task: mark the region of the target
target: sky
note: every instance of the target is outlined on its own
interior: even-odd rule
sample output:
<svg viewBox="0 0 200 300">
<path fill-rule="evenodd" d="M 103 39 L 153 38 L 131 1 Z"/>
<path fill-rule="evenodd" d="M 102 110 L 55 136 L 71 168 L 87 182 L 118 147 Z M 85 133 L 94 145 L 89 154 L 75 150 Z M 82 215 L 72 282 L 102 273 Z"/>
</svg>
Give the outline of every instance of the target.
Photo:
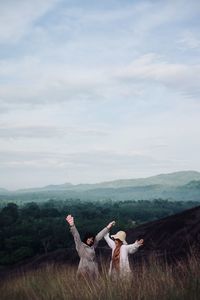
<svg viewBox="0 0 200 300">
<path fill-rule="evenodd" d="M 126 178 L 138 178 L 184 170 L 200 170 L 200 0 L 168 0 L 164 1 L 154 0 L 83 0 L 8 0 L 0 2 L 0 187 L 12 190 L 21 188 L 38 187 L 50 184 L 76 183 L 91 183 Z"/>
</svg>

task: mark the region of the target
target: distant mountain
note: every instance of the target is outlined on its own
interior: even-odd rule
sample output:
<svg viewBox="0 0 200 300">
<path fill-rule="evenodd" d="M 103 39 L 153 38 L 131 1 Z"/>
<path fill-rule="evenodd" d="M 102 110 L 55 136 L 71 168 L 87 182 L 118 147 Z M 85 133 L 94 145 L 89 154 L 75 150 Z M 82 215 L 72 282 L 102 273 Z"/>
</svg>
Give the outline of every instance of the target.
<svg viewBox="0 0 200 300">
<path fill-rule="evenodd" d="M 31 192 L 48 191 L 65 190 L 73 188 L 73 185 L 70 183 L 63 183 L 65 184 L 57 185 L 48 185 L 44 187 L 36 188 L 22 189 L 15 191 L 18 192 L 22 193 L 25 192 Z"/>
<path fill-rule="evenodd" d="M 127 200 L 151 200 L 160 198 L 164 199 L 175 200 L 183 200 L 200 201 L 200 181 L 193 181 L 181 186 L 175 186 L 156 184 L 152 185 L 140 186 L 131 186 L 116 188 L 102 188 L 94 189 L 86 191 L 82 191 L 81 193 L 76 192 L 76 197 L 80 197 L 80 198 L 89 200 L 94 199 L 103 199 L 101 200 L 111 199 L 120 201 Z"/>
<path fill-rule="evenodd" d="M 0 194 L 4 194 L 2 195 L 9 193 L 9 191 L 3 188 L 0 188 Z"/>
<path fill-rule="evenodd" d="M 200 189 L 200 181 L 194 180 L 185 185 L 185 188 L 188 189 L 195 188 Z"/>
<path fill-rule="evenodd" d="M 166 174 L 162 174 L 145 178 L 133 179 L 124 179 L 105 182 L 98 183 L 94 184 L 80 184 L 74 185 L 70 183 L 67 183 L 59 185 L 50 185 L 40 188 L 34 188 L 28 189 L 18 190 L 19 192 L 24 191 L 22 192 L 28 191 L 26 192 L 34 191 L 61 190 L 65 190 L 85 191 L 94 189 L 105 188 L 113 188 L 132 187 L 136 187 L 154 185 L 158 185 L 179 186 L 184 185 L 192 181 L 200 180 L 200 172 L 194 171 L 182 171 Z"/>
<path fill-rule="evenodd" d="M 78 185 L 77 184 L 76 188 L 84 189 L 85 187 L 86 186 L 86 189 L 106 188 L 110 188 L 131 187 L 145 186 L 154 185 L 164 185 L 175 186 L 184 185 L 190 182 L 191 181 L 200 180 L 200 172 L 194 171 L 179 171 L 181 172 L 177 172 L 166 174 L 162 174 L 145 178 L 133 179 L 124 179 L 106 182 L 89 185 Z"/>
<path fill-rule="evenodd" d="M 40 188 L 24 189 L 13 192 L 7 195 L 8 198 L 15 199 L 22 201 L 42 201 L 50 199 L 60 200 L 67 199 L 96 200 L 106 200 L 110 199 L 118 201 L 131 200 L 150 200 L 159 198 L 173 200 L 183 200 L 200 201 L 200 173 L 195 171 L 183 171 L 167 174 L 162 174 L 146 178 L 134 179 L 126 179 L 94 184 L 82 184 L 74 185 L 70 183 L 66 183 L 61 185 L 50 185 Z"/>
</svg>

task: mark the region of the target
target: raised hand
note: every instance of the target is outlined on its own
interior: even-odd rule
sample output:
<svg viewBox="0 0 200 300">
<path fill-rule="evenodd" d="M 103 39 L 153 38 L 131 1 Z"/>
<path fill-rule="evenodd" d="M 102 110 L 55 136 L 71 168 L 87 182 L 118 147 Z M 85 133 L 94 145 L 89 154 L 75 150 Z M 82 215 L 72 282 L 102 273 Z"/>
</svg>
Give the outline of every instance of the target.
<svg viewBox="0 0 200 300">
<path fill-rule="evenodd" d="M 70 224 L 68 225 L 73 226 L 74 224 L 74 220 L 73 216 L 69 215 L 66 217 L 66 221 Z"/>
<path fill-rule="evenodd" d="M 113 221 L 111 222 L 107 225 L 108 230 L 109 229 L 114 226 L 116 222 L 115 221 Z"/>
<path fill-rule="evenodd" d="M 137 242 L 139 246 L 142 246 L 144 244 L 144 240 L 142 239 L 138 240 L 135 241 Z"/>
</svg>

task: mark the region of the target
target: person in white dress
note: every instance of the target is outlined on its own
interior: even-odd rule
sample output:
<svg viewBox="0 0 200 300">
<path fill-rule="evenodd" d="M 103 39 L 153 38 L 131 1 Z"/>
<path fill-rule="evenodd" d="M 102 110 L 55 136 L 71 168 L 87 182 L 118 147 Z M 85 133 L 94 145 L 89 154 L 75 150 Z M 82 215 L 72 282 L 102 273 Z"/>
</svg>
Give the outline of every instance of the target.
<svg viewBox="0 0 200 300">
<path fill-rule="evenodd" d="M 137 240 L 132 244 L 127 244 L 126 239 L 126 233 L 123 231 L 119 231 L 114 235 L 112 235 L 110 239 L 109 234 L 108 232 L 104 237 L 108 245 L 112 250 L 112 258 L 110 264 L 109 271 L 109 275 L 114 278 L 128 278 L 131 273 L 131 271 L 129 263 L 128 255 L 131 254 L 135 253 L 139 248 L 139 247 L 143 245 L 144 241 L 143 239 Z"/>
</svg>

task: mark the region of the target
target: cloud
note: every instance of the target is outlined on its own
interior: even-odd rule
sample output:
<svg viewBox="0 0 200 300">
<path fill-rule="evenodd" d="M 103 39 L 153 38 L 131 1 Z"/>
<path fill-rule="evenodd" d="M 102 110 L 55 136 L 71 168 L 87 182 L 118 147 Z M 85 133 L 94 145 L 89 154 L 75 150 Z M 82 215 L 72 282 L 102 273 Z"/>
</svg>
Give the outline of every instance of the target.
<svg viewBox="0 0 200 300">
<path fill-rule="evenodd" d="M 26 126 L 22 127 L 18 126 L 14 127 L 8 127 L 10 126 L 2 127 L 0 125 L 0 139 L 6 139 L 4 140 L 11 139 L 30 139 L 34 138 L 38 139 L 42 139 L 47 138 L 45 139 L 58 138 L 63 138 L 68 135 L 73 135 L 91 136 L 89 137 L 96 136 L 104 136 L 108 135 L 108 132 L 106 131 L 89 128 L 64 127 L 46 126 Z"/>
<path fill-rule="evenodd" d="M 111 24 L 121 24 L 120 29 L 117 25 L 117 30 L 125 28 L 129 30 L 134 28 L 133 32 L 140 31 L 140 34 L 148 32 L 165 24 L 189 19 L 197 15 L 200 8 L 199 1 L 193 1 L 192 5 L 186 0 L 181 0 L 183 1 L 175 0 L 172 5 L 171 1 L 165 1 L 164 3 L 161 1 L 136 1 L 133 3 L 129 1 L 118 1 L 118 3 L 111 4 L 107 1 L 102 1 L 103 5 L 102 6 L 96 5 L 91 2 L 90 5 L 77 5 L 76 3 L 69 6 L 64 6 L 61 14 L 60 15 L 60 21 L 64 17 L 69 28 L 73 30 L 75 25 L 76 30 L 84 28 L 93 24 L 98 28 L 99 25 L 107 26 Z M 94 33 L 92 29 L 90 33 Z"/>
<path fill-rule="evenodd" d="M 106 1 L 54 1 L 8 0 L 0 3 L 0 115 L 1 169 L 5 176 L 1 181 L 17 183 L 21 180 L 20 186 L 48 183 L 63 182 L 67 175 L 67 181 L 95 181 L 149 175 L 172 170 L 198 167 L 199 163 L 198 155 L 199 147 L 197 138 L 199 129 L 199 97 L 200 67 L 198 55 L 199 45 L 199 23 L 198 18 L 200 5 L 199 1 Z"/>
<path fill-rule="evenodd" d="M 1 13 L 3 17 L 0 22 L 5 22 L 5 37 L 2 36 L 2 41 L 6 39 L 17 41 L 28 35 L 29 39 L 24 47 L 20 57 L 14 58 L 6 57 L 0 60 L 0 104 L 3 109 L 0 113 L 15 109 L 27 108 L 27 110 L 34 106 L 47 105 L 51 103 L 73 101 L 98 101 L 131 97 L 136 101 L 143 93 L 145 86 L 151 81 L 158 85 L 161 84 L 190 96 L 198 94 L 199 70 L 199 65 L 192 65 L 188 63 L 174 63 L 168 58 L 159 54 L 150 54 L 147 50 L 145 55 L 138 54 L 146 52 L 143 48 L 147 33 L 153 32 L 149 37 L 151 41 L 155 36 L 153 30 L 172 21 L 176 23 L 190 19 L 198 13 L 199 5 L 196 1 L 191 6 L 185 1 L 166 2 L 163 10 L 163 2 L 144 1 L 132 4 L 128 3 L 115 5 L 106 4 L 106 8 L 92 4 L 84 6 L 79 3 L 64 3 L 56 0 L 37 2 L 21 0 L 17 6 L 15 1 L 8 1 L 1 5 Z M 44 16 L 54 8 L 55 15 L 49 19 Z M 7 22 L 13 17 L 13 21 Z M 0 40 L 2 33 L 0 28 Z M 33 54 L 33 46 L 36 52 Z"/>
<path fill-rule="evenodd" d="M 132 171 L 133 167 L 137 169 L 146 167 L 147 169 L 151 167 L 161 163 L 159 160 L 147 155 L 137 154 L 119 153 L 111 151 L 101 151 L 79 152 L 75 153 L 43 152 L 39 152 L 11 151 L 0 151 L 0 162 L 1 166 L 6 166 L 10 168 L 20 168 L 24 166 L 27 167 L 29 166 L 33 168 L 41 168 L 41 165 L 43 168 L 58 169 L 73 168 L 78 171 L 86 169 L 93 170 L 97 171 L 98 168 L 101 174 L 102 169 L 107 170 L 108 173 L 112 174 L 117 171 L 120 172 L 120 169 Z"/>
<path fill-rule="evenodd" d="M 19 1 L 11 0 L 6 1 L 1 1 L 0 6 L 0 44 L 8 43 L 12 44 L 17 42 L 29 33 L 34 22 L 43 16 L 57 4 L 59 0 L 45 0 L 41 1 L 37 0 L 31 1 L 33 0 L 17 0 Z"/>
<path fill-rule="evenodd" d="M 29 138 L 35 138 L 39 139 L 46 138 L 51 138 L 57 136 L 62 136 L 62 129 L 56 128 L 52 126 L 53 127 L 41 126 L 30 127 L 26 126 L 28 127 L 0 127 L 0 139 L 10 139 Z"/>
<path fill-rule="evenodd" d="M 162 84 L 169 88 L 172 88 L 185 95 L 192 96 L 200 93 L 199 83 L 200 81 L 200 65 L 198 64 L 195 65 L 191 64 L 170 63 L 166 61 L 161 57 L 154 53 L 150 53 L 140 57 L 134 61 L 129 65 L 118 71 L 118 75 L 119 80 L 136 81 L 150 81 Z"/>
<path fill-rule="evenodd" d="M 57 184 L 66 182 L 79 183 L 90 183 L 106 181 L 110 180 L 143 177 L 149 176 L 155 174 L 175 171 L 183 169 L 183 167 L 191 166 L 190 162 L 183 159 L 164 159 L 156 158 L 150 155 L 120 153 L 109 151 L 95 151 L 71 153 L 39 152 L 11 151 L 4 152 L 0 150 L 0 166 L 6 177 L 9 176 L 10 179 L 9 184 L 3 177 L 0 184 L 8 188 L 24 188 L 37 186 L 41 186 L 52 183 Z"/>
<path fill-rule="evenodd" d="M 182 49 L 199 49 L 200 47 L 200 37 L 196 34 L 190 30 L 186 30 L 182 35 L 180 39 L 178 40 L 178 44 L 180 45 Z"/>
<path fill-rule="evenodd" d="M 156 84 L 160 84 L 188 96 L 192 96 L 199 95 L 200 69 L 200 64 L 172 63 L 166 61 L 165 58 L 154 53 L 149 53 L 135 59 L 133 62 L 124 66 L 103 66 L 97 70 L 93 68 L 85 69 L 83 67 L 71 69 L 68 65 L 52 64 L 45 65 L 33 59 L 27 60 L 27 57 L 22 64 L 18 64 L 2 68 L 1 73 L 6 73 L 10 77 L 19 74 L 18 83 L 14 82 L 2 83 L 0 87 L 0 103 L 9 109 L 13 105 L 19 106 L 30 105 L 38 105 L 52 103 L 83 100 L 90 101 L 100 101 L 105 99 L 122 98 L 128 95 L 140 96 L 144 87 L 140 85 L 153 81 Z"/>
<path fill-rule="evenodd" d="M 1 66 L 0 76 L 4 77 L 4 81 L 0 84 L 0 104 L 5 107 L 3 108 L 8 110 L 13 108 L 16 109 L 25 107 L 30 109 L 30 106 L 47 105 L 45 104 L 74 101 L 100 101 L 113 98 L 114 97 L 125 97 L 129 94 L 134 95 L 140 95 L 141 91 L 140 85 L 132 85 L 129 87 L 125 87 L 117 82 L 116 83 L 115 77 L 116 67 L 112 67 L 103 65 L 97 69 L 95 68 L 73 67 L 67 64 L 48 63 L 48 65 L 34 58 L 27 57 L 17 63 L 4 61 L 0 62 Z"/>
</svg>

